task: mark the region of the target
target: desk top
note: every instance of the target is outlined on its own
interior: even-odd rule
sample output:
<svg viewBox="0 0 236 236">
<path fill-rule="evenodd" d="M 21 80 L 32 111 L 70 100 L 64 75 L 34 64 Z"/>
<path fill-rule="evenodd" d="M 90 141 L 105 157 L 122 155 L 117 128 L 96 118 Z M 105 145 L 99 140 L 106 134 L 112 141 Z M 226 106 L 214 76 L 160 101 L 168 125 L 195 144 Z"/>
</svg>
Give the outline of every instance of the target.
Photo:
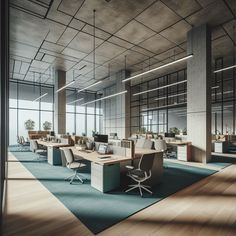
<svg viewBox="0 0 236 236">
<path fill-rule="evenodd" d="M 105 154 L 103 155 L 99 154 L 95 151 L 87 151 L 89 150 L 83 151 L 79 150 L 74 147 L 63 147 L 59 149 L 65 149 L 70 148 L 75 156 L 77 156 L 81 157 L 86 160 L 93 162 L 98 163 L 102 165 L 108 165 L 118 163 L 129 160 L 131 160 L 131 158 L 130 157 L 114 155 L 112 154 Z M 100 159 L 103 157 L 104 155 L 104 157 L 109 156 L 109 158 Z"/>
<path fill-rule="evenodd" d="M 172 145 L 191 145 L 192 143 L 188 141 L 174 141 L 172 142 L 168 142 L 165 144 L 169 145 L 167 144 Z"/>
<path fill-rule="evenodd" d="M 102 165 L 108 165 L 118 163 L 125 161 L 132 160 L 132 158 L 131 157 L 115 155 L 113 154 L 105 154 L 103 155 L 99 154 L 95 151 L 88 151 L 90 150 L 83 151 L 79 150 L 74 147 L 62 147 L 59 149 L 66 149 L 70 148 L 75 156 L 78 156 L 89 161 L 101 164 Z M 135 158 L 140 158 L 141 155 L 154 153 L 158 153 L 159 152 L 155 150 L 143 149 L 136 149 L 135 152 Z M 109 158 L 100 159 L 104 156 L 109 156 Z"/>
<path fill-rule="evenodd" d="M 37 140 L 38 144 L 48 147 L 67 147 L 71 145 L 64 143 L 56 143 L 48 141 Z"/>
</svg>

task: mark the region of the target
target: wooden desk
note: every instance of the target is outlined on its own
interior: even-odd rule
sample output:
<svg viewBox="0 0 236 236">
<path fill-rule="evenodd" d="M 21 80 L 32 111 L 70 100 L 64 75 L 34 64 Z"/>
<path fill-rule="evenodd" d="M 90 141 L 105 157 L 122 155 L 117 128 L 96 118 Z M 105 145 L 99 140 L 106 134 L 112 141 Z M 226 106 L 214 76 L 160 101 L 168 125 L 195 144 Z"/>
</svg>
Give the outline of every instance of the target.
<svg viewBox="0 0 236 236">
<path fill-rule="evenodd" d="M 119 163 L 124 161 L 131 160 L 131 157 L 121 156 L 117 155 L 109 154 L 102 155 L 97 153 L 96 151 L 92 151 L 88 153 L 87 151 L 81 151 L 75 148 L 76 147 L 71 147 L 71 149 L 74 155 L 77 156 L 82 157 L 82 158 L 87 160 L 93 162 L 97 163 L 101 165 L 109 165 Z M 101 159 L 102 156 L 110 156 L 110 158 Z"/>
<path fill-rule="evenodd" d="M 92 152 L 93 151 L 83 151 L 79 150 L 74 147 L 63 147 L 62 150 L 70 148 L 75 156 L 75 158 L 81 159 L 82 158 L 91 162 L 91 186 L 98 190 L 102 192 L 107 192 L 117 188 L 120 186 L 120 162 L 125 162 L 123 161 L 131 160 L 131 157 L 120 156 L 111 154 L 102 155 L 97 153 L 96 151 Z M 108 158 L 104 159 L 98 158 L 104 156 L 111 156 Z"/>
<path fill-rule="evenodd" d="M 163 172 L 163 153 L 155 150 L 141 149 L 136 149 L 134 158 L 129 157 L 110 154 L 102 155 L 96 152 L 88 151 L 81 151 L 73 147 L 63 147 L 59 149 L 66 149 L 70 148 L 75 156 L 75 158 L 81 159 L 82 158 L 91 162 L 91 186 L 102 192 L 107 192 L 117 188 L 120 186 L 120 172 L 122 164 L 127 164 L 127 161 L 134 161 L 135 167 L 138 167 L 138 163 L 142 155 L 147 154 L 155 153 L 155 156 L 152 171 L 152 178 L 146 182 L 149 184 L 154 185 L 160 182 L 161 177 Z M 110 156 L 110 158 L 104 159 L 98 158 L 104 156 Z"/>
<path fill-rule="evenodd" d="M 191 161 L 191 147 L 192 143 L 187 141 L 175 141 L 173 142 L 167 142 L 167 145 L 176 146 L 177 146 L 177 159 L 181 161 Z"/>
<path fill-rule="evenodd" d="M 39 140 L 37 140 L 38 144 L 47 147 L 47 155 L 48 163 L 52 165 L 61 165 L 62 163 L 61 158 L 61 154 L 59 148 L 62 147 L 67 147 L 71 145 L 64 143 L 58 143 L 50 142 Z"/>
</svg>

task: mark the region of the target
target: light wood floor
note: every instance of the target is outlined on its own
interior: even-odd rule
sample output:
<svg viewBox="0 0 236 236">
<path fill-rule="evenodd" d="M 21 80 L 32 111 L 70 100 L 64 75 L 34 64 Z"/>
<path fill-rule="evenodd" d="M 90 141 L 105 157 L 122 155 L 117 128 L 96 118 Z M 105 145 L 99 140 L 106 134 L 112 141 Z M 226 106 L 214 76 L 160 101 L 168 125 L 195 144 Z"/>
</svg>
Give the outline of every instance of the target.
<svg viewBox="0 0 236 236">
<path fill-rule="evenodd" d="M 236 235 L 236 165 L 232 165 L 209 177 L 204 179 L 173 195 L 143 210 L 99 234 L 99 236 L 119 236 L 123 235 L 130 236 L 147 236 L 158 235 L 162 236 L 175 235 L 185 236 L 201 235 L 205 236 L 210 235 Z M 10 154 L 9 171 L 7 186 L 7 193 L 6 198 L 7 202 L 3 228 L 4 236 L 9 235 L 45 235 L 84 236 L 93 235 L 72 213 L 37 180 L 33 177 L 29 171 Z"/>
</svg>

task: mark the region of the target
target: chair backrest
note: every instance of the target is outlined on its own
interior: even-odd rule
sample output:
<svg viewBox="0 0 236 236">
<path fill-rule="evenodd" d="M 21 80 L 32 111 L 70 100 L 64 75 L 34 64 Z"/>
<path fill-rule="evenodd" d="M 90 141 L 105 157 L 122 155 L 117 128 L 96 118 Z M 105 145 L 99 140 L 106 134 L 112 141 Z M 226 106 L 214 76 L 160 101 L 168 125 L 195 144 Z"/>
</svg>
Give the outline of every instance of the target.
<svg viewBox="0 0 236 236">
<path fill-rule="evenodd" d="M 38 144 L 36 140 L 31 140 L 31 144 L 33 151 L 34 151 L 39 149 Z"/>
<path fill-rule="evenodd" d="M 24 144 L 25 142 L 25 140 L 23 136 L 20 136 L 21 143 Z"/>
<path fill-rule="evenodd" d="M 136 148 L 143 148 L 145 141 L 145 139 L 137 139 L 137 141 L 135 145 Z"/>
<path fill-rule="evenodd" d="M 154 149 L 154 142 L 148 139 L 146 139 L 143 146 L 144 149 Z"/>
<path fill-rule="evenodd" d="M 159 140 L 155 140 L 155 149 L 159 151 L 166 151 L 167 149 L 166 141 L 165 140 L 157 139 Z"/>
<path fill-rule="evenodd" d="M 144 154 L 141 158 L 139 162 L 139 169 L 140 169 L 148 173 L 152 168 L 154 160 L 155 154 L 156 153 L 152 153 L 150 154 Z"/>
<path fill-rule="evenodd" d="M 21 144 L 21 140 L 19 136 L 17 136 L 17 143 L 20 144 Z"/>
<path fill-rule="evenodd" d="M 69 147 L 68 149 L 63 149 L 66 160 L 67 163 L 70 164 L 74 162 L 74 156 L 72 151 Z"/>
</svg>

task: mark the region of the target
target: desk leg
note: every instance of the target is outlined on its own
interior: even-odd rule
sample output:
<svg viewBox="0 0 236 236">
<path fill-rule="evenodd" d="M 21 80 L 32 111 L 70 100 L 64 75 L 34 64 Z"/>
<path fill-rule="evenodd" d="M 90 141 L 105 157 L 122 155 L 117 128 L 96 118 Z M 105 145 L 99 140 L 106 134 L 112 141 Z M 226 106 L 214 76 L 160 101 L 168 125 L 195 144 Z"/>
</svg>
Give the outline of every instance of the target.
<svg viewBox="0 0 236 236">
<path fill-rule="evenodd" d="M 107 192 L 117 188 L 120 186 L 120 165 L 118 164 L 107 165 L 103 165 L 96 163 L 92 162 L 91 165 L 91 186 L 102 192 Z"/>
</svg>

